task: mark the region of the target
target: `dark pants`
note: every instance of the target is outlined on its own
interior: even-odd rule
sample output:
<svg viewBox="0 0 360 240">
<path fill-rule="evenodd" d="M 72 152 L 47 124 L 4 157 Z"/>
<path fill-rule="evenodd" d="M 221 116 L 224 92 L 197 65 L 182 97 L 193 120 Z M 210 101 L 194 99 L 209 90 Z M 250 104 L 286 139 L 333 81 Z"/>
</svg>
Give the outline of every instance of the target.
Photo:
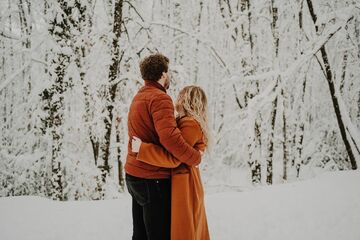
<svg viewBox="0 0 360 240">
<path fill-rule="evenodd" d="M 128 190 L 132 197 L 133 232 L 132 240 L 170 240 L 171 203 L 171 179 L 145 179 L 136 177 L 126 174 L 126 182 Z"/>
</svg>

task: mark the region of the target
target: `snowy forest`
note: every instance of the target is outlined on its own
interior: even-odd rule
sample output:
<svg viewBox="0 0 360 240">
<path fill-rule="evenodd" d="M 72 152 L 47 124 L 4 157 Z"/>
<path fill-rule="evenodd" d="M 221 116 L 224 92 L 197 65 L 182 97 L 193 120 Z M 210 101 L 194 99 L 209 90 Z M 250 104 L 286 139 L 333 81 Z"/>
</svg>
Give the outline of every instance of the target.
<svg viewBox="0 0 360 240">
<path fill-rule="evenodd" d="M 124 190 L 124 169 L 128 143 L 127 124 L 128 108 L 135 93 L 144 84 L 139 71 L 139 60 L 152 53 L 160 52 L 170 58 L 171 87 L 168 92 L 174 101 L 181 88 L 187 85 L 199 85 L 206 91 L 209 101 L 212 137 L 212 148 L 203 156 L 201 168 L 206 189 L 242 189 L 296 181 L 311 178 L 328 171 L 356 170 L 360 163 L 360 2 L 356 0 L 220 0 L 216 1 L 196 0 L 0 0 L 0 197 L 24 195 L 41 196 L 56 200 L 88 200 L 117 198 Z"/>
</svg>

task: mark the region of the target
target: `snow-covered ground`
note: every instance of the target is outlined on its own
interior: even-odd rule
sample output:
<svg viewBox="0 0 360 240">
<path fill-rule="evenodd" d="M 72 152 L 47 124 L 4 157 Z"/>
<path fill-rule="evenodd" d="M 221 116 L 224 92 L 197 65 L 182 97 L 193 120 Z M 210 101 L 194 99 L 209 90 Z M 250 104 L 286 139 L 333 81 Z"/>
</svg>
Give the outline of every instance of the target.
<svg viewBox="0 0 360 240">
<path fill-rule="evenodd" d="M 211 235 L 213 240 L 298 240 L 360 240 L 360 171 L 344 172 L 329 173 L 317 178 L 295 183 L 258 188 L 253 191 L 212 193 L 206 196 L 206 204 Z M 126 240 L 131 239 L 131 209 L 130 198 L 127 193 L 120 199 L 103 201 L 57 202 L 37 197 L 20 197 L 0 198 L 0 240 L 56 240 L 60 239 L 69 240 L 90 240 L 94 239 L 115 240 Z"/>
</svg>

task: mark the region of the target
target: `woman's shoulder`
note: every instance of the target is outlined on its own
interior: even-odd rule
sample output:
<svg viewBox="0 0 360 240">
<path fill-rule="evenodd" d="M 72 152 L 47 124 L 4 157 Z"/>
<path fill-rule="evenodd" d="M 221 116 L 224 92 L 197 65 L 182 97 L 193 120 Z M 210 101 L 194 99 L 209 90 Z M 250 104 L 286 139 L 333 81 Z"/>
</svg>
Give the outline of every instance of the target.
<svg viewBox="0 0 360 240">
<path fill-rule="evenodd" d="M 176 120 L 179 125 L 182 124 L 190 124 L 188 125 L 198 124 L 198 123 L 195 119 L 195 118 L 187 116 L 182 116 L 184 117 L 180 117 L 176 118 Z"/>
<path fill-rule="evenodd" d="M 185 116 L 184 117 L 178 118 L 177 121 L 178 127 L 180 130 L 184 139 L 192 139 L 193 144 L 197 144 L 199 142 L 203 140 L 203 134 L 202 129 L 199 123 L 193 117 Z"/>
<path fill-rule="evenodd" d="M 200 128 L 200 124 L 192 117 L 188 116 L 184 116 L 179 118 L 178 117 L 177 122 L 179 127 L 196 127 Z"/>
</svg>

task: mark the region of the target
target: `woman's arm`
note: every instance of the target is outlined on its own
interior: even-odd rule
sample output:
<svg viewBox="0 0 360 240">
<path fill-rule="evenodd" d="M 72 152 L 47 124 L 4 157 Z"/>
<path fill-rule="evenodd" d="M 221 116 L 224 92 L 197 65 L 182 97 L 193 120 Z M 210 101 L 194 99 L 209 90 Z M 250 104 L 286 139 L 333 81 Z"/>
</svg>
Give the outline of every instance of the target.
<svg viewBox="0 0 360 240">
<path fill-rule="evenodd" d="M 150 143 L 146 143 L 142 142 L 136 159 L 149 164 L 160 167 L 171 168 L 175 168 L 177 167 L 182 163 L 178 160 L 172 155 L 162 147 L 158 145 Z"/>
<path fill-rule="evenodd" d="M 179 160 L 184 163 L 191 166 L 199 164 L 201 160 L 201 156 L 199 152 L 192 148 L 192 145 L 189 145 L 186 140 L 182 137 L 181 130 L 177 126 L 174 115 L 174 108 L 173 103 L 169 95 L 163 93 L 153 100 L 149 107 L 155 129 L 159 139 L 160 144 L 173 155 Z"/>
<path fill-rule="evenodd" d="M 176 168 L 182 163 L 178 160 L 161 146 L 149 143 L 141 143 L 141 145 L 137 157 L 138 160 L 147 163 L 151 165 L 168 168 Z M 194 147 L 198 143 L 202 141 L 202 132 L 200 127 L 195 120 L 188 117 L 186 117 L 179 120 L 179 128 L 183 137 L 188 144 Z M 202 151 L 205 149 L 197 149 Z"/>
</svg>

